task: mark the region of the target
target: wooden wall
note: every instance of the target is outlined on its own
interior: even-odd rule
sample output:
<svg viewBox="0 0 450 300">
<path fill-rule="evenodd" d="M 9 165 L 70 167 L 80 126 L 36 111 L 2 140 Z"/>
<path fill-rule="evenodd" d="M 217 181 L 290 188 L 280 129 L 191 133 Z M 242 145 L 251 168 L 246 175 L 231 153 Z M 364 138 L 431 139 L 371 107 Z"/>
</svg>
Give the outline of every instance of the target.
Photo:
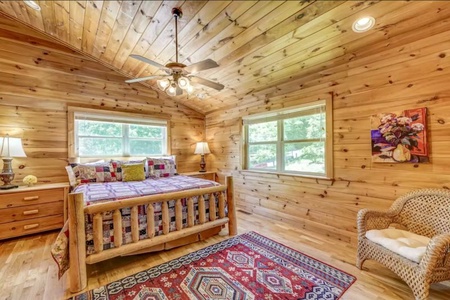
<svg viewBox="0 0 450 300">
<path fill-rule="evenodd" d="M 40 182 L 66 182 L 67 178 L 64 167 L 67 163 L 68 156 L 67 139 L 67 106 L 74 106 L 146 114 L 150 116 L 164 115 L 170 117 L 172 138 L 172 153 L 178 156 L 179 172 L 198 170 L 199 157 L 193 154 L 196 142 L 204 139 L 204 116 L 167 98 L 162 98 L 154 91 L 139 84 L 130 85 L 123 82 L 126 78 L 94 61 L 54 42 L 49 38 L 19 24 L 0 16 L 0 137 L 8 133 L 12 136 L 22 138 L 27 158 L 13 159 L 13 165 L 16 175 L 16 182 L 20 183 L 23 177 L 30 174 L 36 175 Z"/>
<path fill-rule="evenodd" d="M 360 48 L 346 54 L 346 43 L 340 46 L 344 54 L 325 64 L 314 65 L 314 57 L 305 63 L 310 69 L 308 74 L 285 84 L 253 94 L 241 99 L 240 105 L 208 113 L 206 117 L 206 136 L 213 154 L 208 155 L 209 162 L 223 174 L 233 174 L 235 178 L 235 194 L 238 200 L 238 208 L 249 212 L 266 216 L 277 222 L 288 222 L 310 230 L 314 234 L 319 233 L 352 243 L 356 242 L 356 214 L 360 208 L 385 209 L 399 196 L 413 189 L 429 187 L 438 188 L 450 188 L 450 19 L 444 18 L 411 31 L 407 26 L 399 28 L 394 24 L 375 30 L 372 35 L 363 34 L 362 39 L 372 38 L 373 42 L 370 47 Z M 241 116 L 296 105 L 325 93 L 333 93 L 334 180 L 309 179 L 302 177 L 257 173 L 241 170 Z M 422 107 L 428 107 L 428 130 L 430 140 L 431 164 L 375 164 L 371 162 L 370 116 L 378 113 L 398 111 Z M 416 19 L 408 20 L 409 26 L 417 23 Z"/>
</svg>

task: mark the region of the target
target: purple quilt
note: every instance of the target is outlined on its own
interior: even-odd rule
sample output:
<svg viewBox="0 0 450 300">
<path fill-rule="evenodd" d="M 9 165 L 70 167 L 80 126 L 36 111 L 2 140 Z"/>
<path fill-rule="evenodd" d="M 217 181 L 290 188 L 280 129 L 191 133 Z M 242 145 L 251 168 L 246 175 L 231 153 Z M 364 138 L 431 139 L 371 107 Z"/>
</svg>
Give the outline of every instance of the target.
<svg viewBox="0 0 450 300">
<path fill-rule="evenodd" d="M 185 190 L 217 186 L 220 185 L 215 182 L 198 178 L 185 176 L 174 176 L 168 177 L 148 179 L 141 181 L 121 182 L 123 181 L 98 183 L 83 184 L 77 187 L 73 192 L 74 193 L 82 192 L 87 206 L 96 202 L 104 202 L 155 194 L 161 194 Z"/>
<path fill-rule="evenodd" d="M 178 191 L 218 186 L 217 182 L 192 177 L 182 176 L 174 176 L 154 179 L 147 179 L 143 181 L 125 182 L 111 182 L 82 184 L 75 189 L 73 193 L 83 192 L 86 205 L 148 195 L 169 193 Z M 69 267 L 68 230 L 68 224 L 67 222 L 61 231 L 51 249 L 52 255 L 59 268 L 59 277 L 61 277 Z M 114 233 L 112 212 L 103 213 L 103 246 L 104 250 L 109 249 L 114 247 Z M 122 239 L 124 244 L 132 242 L 131 229 L 131 208 L 121 209 L 122 219 Z M 147 230 L 146 206 L 138 206 L 139 233 L 139 238 L 144 239 L 148 237 Z M 86 248 L 87 254 L 94 253 L 93 239 L 92 216 L 86 215 Z M 161 203 L 154 203 L 155 236 L 162 235 L 162 222 Z M 170 231 L 175 231 L 175 200 L 168 201 L 170 221 Z M 187 226 L 187 210 L 186 199 L 182 199 L 183 228 Z M 209 218 L 209 201 L 210 194 L 204 195 L 206 212 L 206 218 Z M 198 197 L 193 197 L 195 211 L 198 212 Z M 218 215 L 218 195 L 215 195 L 216 211 Z M 198 224 L 198 213 L 196 213 L 195 223 Z"/>
</svg>

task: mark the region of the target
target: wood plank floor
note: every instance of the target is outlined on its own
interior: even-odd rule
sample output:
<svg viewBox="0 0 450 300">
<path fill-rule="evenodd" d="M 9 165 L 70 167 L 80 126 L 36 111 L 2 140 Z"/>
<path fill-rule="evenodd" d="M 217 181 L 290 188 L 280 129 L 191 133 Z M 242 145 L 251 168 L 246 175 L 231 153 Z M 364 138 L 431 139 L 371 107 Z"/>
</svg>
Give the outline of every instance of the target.
<svg viewBox="0 0 450 300">
<path fill-rule="evenodd" d="M 289 225 L 277 223 L 262 217 L 238 212 L 239 234 L 252 230 L 257 232 L 343 270 L 357 277 L 357 281 L 350 288 L 341 299 L 346 300 L 354 300 L 397 299 L 407 300 L 414 299 L 410 290 L 396 275 L 377 263 L 370 261 L 366 261 L 363 272 L 354 267 L 356 248 L 344 242 L 340 242 L 299 229 Z M 67 274 L 58 282 L 57 275 L 57 268 L 51 257 L 49 250 L 58 232 L 50 232 L 17 239 L 12 239 L 0 242 L 0 300 L 31 299 L 35 300 L 42 299 L 48 300 L 59 299 L 64 299 L 70 296 L 67 284 Z M 131 274 L 138 272 L 185 254 L 218 242 L 226 238 L 217 236 L 201 242 L 169 251 L 114 259 L 88 267 L 88 288 L 92 289 Z M 432 285 L 430 300 L 450 300 L 450 282 Z"/>
</svg>

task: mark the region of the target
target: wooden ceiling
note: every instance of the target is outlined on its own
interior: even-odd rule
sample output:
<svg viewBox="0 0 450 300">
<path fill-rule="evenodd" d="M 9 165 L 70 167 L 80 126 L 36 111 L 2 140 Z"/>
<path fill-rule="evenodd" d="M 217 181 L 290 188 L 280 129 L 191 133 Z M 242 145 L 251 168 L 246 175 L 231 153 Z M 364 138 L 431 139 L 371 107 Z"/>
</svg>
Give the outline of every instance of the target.
<svg viewBox="0 0 450 300">
<path fill-rule="evenodd" d="M 163 73 L 156 68 L 132 58 L 129 54 L 138 54 L 163 64 L 175 60 L 174 21 L 171 13 L 172 7 L 181 7 L 184 15 L 179 21 L 179 43 L 180 61 L 188 65 L 209 58 L 218 62 L 221 67 L 201 72 L 200 76 L 225 84 L 225 89 L 219 92 L 196 84 L 197 92 L 204 97 L 178 96 L 176 100 L 202 113 L 248 104 L 256 100 L 263 101 L 282 94 L 284 90 L 302 89 L 310 83 L 330 85 L 337 84 L 328 79 L 330 69 L 350 63 L 354 59 L 363 57 L 371 51 L 370 46 L 385 40 L 388 48 L 391 39 L 400 34 L 449 17 L 449 2 L 435 1 L 227 1 L 37 1 L 42 11 L 35 11 L 20 1 L 0 1 L 0 11 L 9 16 L 53 37 L 62 42 L 130 78 L 146 76 Z M 375 28 L 365 33 L 354 33 L 350 27 L 356 19 L 369 15 L 377 19 Z M 157 90 L 155 81 L 149 80 L 145 84 Z"/>
</svg>

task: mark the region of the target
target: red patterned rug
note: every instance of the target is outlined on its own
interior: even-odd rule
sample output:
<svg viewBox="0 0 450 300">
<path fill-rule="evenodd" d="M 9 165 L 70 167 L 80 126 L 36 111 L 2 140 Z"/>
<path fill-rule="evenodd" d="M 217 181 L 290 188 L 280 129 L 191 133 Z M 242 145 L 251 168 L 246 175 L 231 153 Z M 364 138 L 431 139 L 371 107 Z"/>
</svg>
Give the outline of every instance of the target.
<svg viewBox="0 0 450 300">
<path fill-rule="evenodd" d="M 339 299 L 342 295 L 355 281 L 355 277 L 331 266 L 260 235 L 254 232 L 250 232 L 227 240 L 160 265 L 74 297 L 75 300 L 94 299 L 147 300 L 168 299 L 172 300 L 195 299 L 224 299 L 254 300 L 291 299 L 299 300 L 306 299 L 323 299 L 330 300 Z"/>
</svg>

